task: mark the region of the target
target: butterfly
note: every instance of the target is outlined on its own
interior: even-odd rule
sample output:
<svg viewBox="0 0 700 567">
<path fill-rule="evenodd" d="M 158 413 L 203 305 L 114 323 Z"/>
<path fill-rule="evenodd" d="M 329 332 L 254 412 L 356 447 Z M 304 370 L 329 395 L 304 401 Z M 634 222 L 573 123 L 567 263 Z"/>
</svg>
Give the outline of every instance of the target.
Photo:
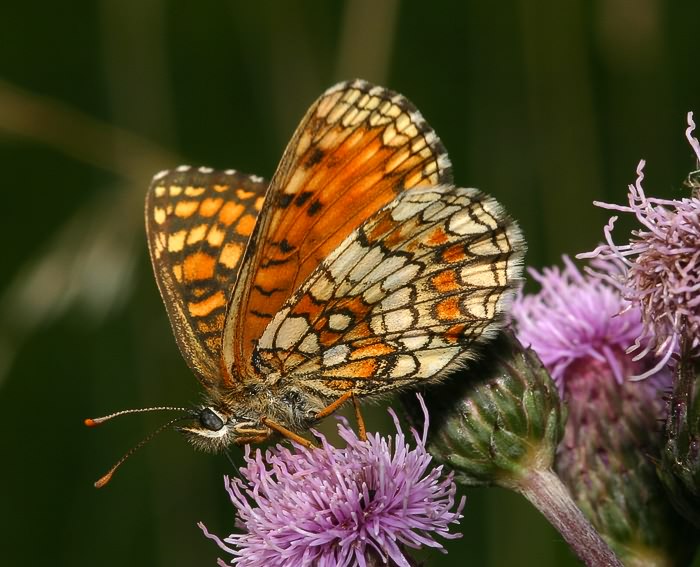
<svg viewBox="0 0 700 567">
<path fill-rule="evenodd" d="M 519 228 L 494 199 L 475 189 L 455 187 L 446 149 L 415 107 L 401 95 L 360 80 L 333 85 L 311 106 L 292 137 L 270 182 L 235 171 L 183 166 L 155 175 L 146 198 L 146 227 L 153 269 L 180 352 L 204 389 L 205 402 L 193 413 L 192 423 L 180 428 L 197 447 L 212 450 L 264 440 L 278 432 L 294 438 L 350 399 L 378 396 L 439 379 L 477 353 L 477 345 L 494 336 L 504 321 L 502 315 L 521 273 L 525 244 Z"/>
</svg>

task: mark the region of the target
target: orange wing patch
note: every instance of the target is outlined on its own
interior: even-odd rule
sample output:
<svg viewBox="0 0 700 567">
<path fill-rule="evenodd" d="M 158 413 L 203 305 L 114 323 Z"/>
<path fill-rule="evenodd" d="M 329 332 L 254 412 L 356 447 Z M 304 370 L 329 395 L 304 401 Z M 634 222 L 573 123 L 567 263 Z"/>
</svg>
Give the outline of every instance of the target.
<svg viewBox="0 0 700 567">
<path fill-rule="evenodd" d="M 219 172 L 205 168 L 195 169 L 183 166 L 173 171 L 157 174 L 150 187 L 146 202 L 146 224 L 150 251 L 157 282 L 178 344 L 185 359 L 203 384 L 209 387 L 221 381 L 222 338 L 227 303 L 242 259 L 244 250 L 267 186 L 262 179 L 233 171 Z"/>
<path fill-rule="evenodd" d="M 409 101 L 394 92 L 359 81 L 339 85 L 327 91 L 311 108 L 295 133 L 283 156 L 252 238 L 259 244 L 256 248 L 248 250 L 244 269 L 234 293 L 226 327 L 224 358 L 228 368 L 234 367 L 252 379 L 258 372 L 250 364 L 252 353 L 257 341 L 276 312 L 313 271 L 354 230 L 403 191 L 413 188 L 451 182 L 451 168 L 444 148 L 436 135 Z"/>
</svg>

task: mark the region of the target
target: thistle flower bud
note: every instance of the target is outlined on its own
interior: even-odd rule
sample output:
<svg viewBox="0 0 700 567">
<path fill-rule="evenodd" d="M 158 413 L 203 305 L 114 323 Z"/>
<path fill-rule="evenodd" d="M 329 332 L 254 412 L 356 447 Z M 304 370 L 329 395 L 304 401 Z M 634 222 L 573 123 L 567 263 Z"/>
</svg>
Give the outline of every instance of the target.
<svg viewBox="0 0 700 567">
<path fill-rule="evenodd" d="M 469 371 L 451 378 L 449 382 L 425 393 L 426 401 L 435 422 L 428 439 L 427 449 L 438 459 L 450 465 L 457 472 L 457 480 L 469 485 L 497 485 L 513 489 L 532 469 L 545 470 L 551 467 L 558 443 L 563 433 L 565 417 L 562 413 L 555 385 L 533 351 L 523 349 L 512 335 L 503 333 L 488 349 L 481 362 L 470 366 Z"/>
</svg>

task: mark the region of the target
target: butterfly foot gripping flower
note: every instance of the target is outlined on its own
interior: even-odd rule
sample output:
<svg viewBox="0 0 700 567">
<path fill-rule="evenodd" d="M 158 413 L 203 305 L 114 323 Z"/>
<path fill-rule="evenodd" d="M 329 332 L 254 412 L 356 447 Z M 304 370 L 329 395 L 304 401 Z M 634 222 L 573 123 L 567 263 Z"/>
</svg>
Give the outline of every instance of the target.
<svg viewBox="0 0 700 567">
<path fill-rule="evenodd" d="M 642 382 L 629 381 L 631 377 L 645 373 L 656 366 L 656 359 L 635 360 L 625 352 L 641 334 L 643 326 L 639 310 L 621 297 L 616 287 L 596 277 L 582 275 L 569 259 L 565 258 L 565 269 L 552 268 L 531 274 L 542 285 L 539 293 L 520 297 L 514 305 L 513 314 L 519 339 L 533 348 L 551 371 L 562 397 L 567 403 L 569 415 L 564 437 L 557 454 L 556 469 L 580 508 L 626 565 L 684 565 L 695 547 L 686 524 L 673 510 L 656 476 L 655 466 L 663 441 L 659 424 L 666 411 L 662 396 L 671 385 L 671 372 L 667 369 L 658 370 Z M 614 273 L 616 266 L 608 263 L 606 270 Z"/>
<path fill-rule="evenodd" d="M 231 564 L 249 567 L 289 566 L 339 567 L 384 564 L 408 567 L 412 564 L 404 549 L 427 547 L 443 549 L 434 536 L 452 539 L 460 536 L 449 531 L 451 526 L 460 520 L 465 498 L 456 503 L 456 487 L 451 474 L 443 475 L 442 466 L 431 467 L 432 458 L 425 449 L 428 419 L 426 408 L 423 404 L 426 425 L 421 436 L 414 430 L 413 435 L 416 446 L 411 448 L 394 413 L 390 410 L 397 432 L 392 438 L 369 433 L 367 440 L 361 440 L 343 420 L 339 420 L 338 432 L 347 444 L 345 448 L 334 448 L 320 433 L 315 433 L 322 444 L 321 448 L 311 450 L 298 445 L 291 449 L 280 445 L 266 451 L 245 449 L 246 466 L 241 469 L 242 478 L 226 479 L 226 488 L 238 514 L 238 526 L 242 531 L 221 539 L 202 528 L 223 550 L 232 555 Z"/>
<path fill-rule="evenodd" d="M 521 493 L 543 513 L 587 565 L 620 565 L 613 553 L 592 528 L 570 498 L 565 487 L 552 470 L 557 446 L 563 434 L 565 418 L 555 384 L 533 351 L 522 347 L 512 335 L 503 332 L 500 337 L 485 350 L 482 361 L 469 367 L 468 372 L 426 393 L 426 402 L 433 416 L 440 416 L 432 426 L 428 440 L 428 449 L 435 456 L 455 469 L 458 481 L 468 485 L 497 485 Z M 416 416 L 415 405 L 406 399 L 409 412 Z"/>
</svg>

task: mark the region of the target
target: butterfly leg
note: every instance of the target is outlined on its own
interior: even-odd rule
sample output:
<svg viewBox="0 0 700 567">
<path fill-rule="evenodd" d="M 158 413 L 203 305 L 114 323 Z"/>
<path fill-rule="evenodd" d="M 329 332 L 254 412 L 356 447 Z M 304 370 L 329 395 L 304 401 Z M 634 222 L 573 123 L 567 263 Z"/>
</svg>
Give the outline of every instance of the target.
<svg viewBox="0 0 700 567">
<path fill-rule="evenodd" d="M 366 428 L 365 423 L 361 412 L 359 402 L 357 397 L 353 395 L 352 397 L 355 413 L 356 419 L 358 426 L 358 438 L 362 441 L 367 441 Z"/>
<path fill-rule="evenodd" d="M 347 401 L 353 396 L 353 392 L 347 392 L 316 414 L 316 420 L 322 419 L 332 414 L 338 409 Z"/>
<path fill-rule="evenodd" d="M 310 449 L 317 448 L 313 443 L 279 424 L 265 417 L 263 417 L 261 421 L 265 425 L 271 429 L 279 433 L 286 438 L 296 442 L 303 446 Z"/>
<path fill-rule="evenodd" d="M 353 392 L 347 392 L 341 396 L 322 410 L 315 416 L 317 420 L 324 418 L 333 413 L 343 405 L 347 401 L 352 398 L 358 425 L 358 438 L 363 441 L 367 440 L 365 423 L 360 410 L 359 402 Z"/>
<path fill-rule="evenodd" d="M 261 443 L 268 439 L 269 436 L 266 432 L 265 434 L 255 435 L 250 435 L 236 438 L 236 444 L 239 445 L 252 444 L 256 444 Z"/>
</svg>

